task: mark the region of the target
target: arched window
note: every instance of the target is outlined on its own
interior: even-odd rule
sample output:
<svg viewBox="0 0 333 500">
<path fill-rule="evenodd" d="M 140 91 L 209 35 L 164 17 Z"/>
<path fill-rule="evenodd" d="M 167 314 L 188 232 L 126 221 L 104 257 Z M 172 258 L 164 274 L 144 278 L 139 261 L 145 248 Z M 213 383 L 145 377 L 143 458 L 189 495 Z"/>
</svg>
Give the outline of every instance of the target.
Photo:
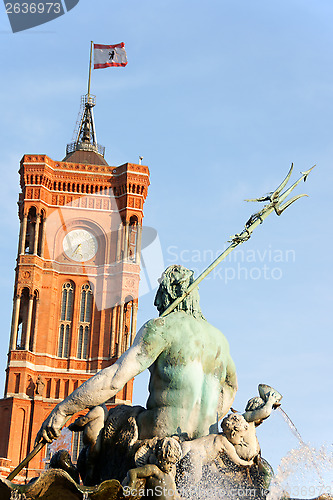
<svg viewBox="0 0 333 500">
<path fill-rule="evenodd" d="M 24 253 L 27 254 L 33 254 L 34 248 L 34 242 L 36 235 L 35 233 L 36 231 L 37 212 L 35 207 L 31 207 L 29 210 L 28 214 L 27 223 L 27 227 L 25 236 L 25 240 Z"/>
<path fill-rule="evenodd" d="M 130 219 L 129 224 L 128 246 L 128 257 L 130 261 L 136 262 L 137 260 L 137 255 L 138 247 L 137 249 L 138 239 L 138 220 L 136 216 L 132 216 Z"/>
<path fill-rule="evenodd" d="M 30 300 L 30 292 L 29 288 L 25 288 L 21 291 L 20 298 L 20 306 L 18 324 L 17 334 L 16 349 L 29 349 L 29 343 L 28 343 L 30 336 L 30 332 L 27 331 L 28 327 L 29 304 Z"/>
<path fill-rule="evenodd" d="M 134 325 L 134 308 L 133 306 L 134 302 L 132 297 L 128 296 L 125 300 L 124 309 L 124 323 L 125 325 L 123 339 L 123 347 L 122 345 L 123 352 L 127 350 L 133 343 L 133 337 L 136 333 L 133 331 Z"/>
<path fill-rule="evenodd" d="M 80 359 L 87 359 L 89 350 L 89 341 L 91 324 L 93 292 L 90 284 L 84 284 L 81 289 L 80 312 L 79 320 L 78 335 L 78 340 L 77 357 Z"/>
<path fill-rule="evenodd" d="M 73 311 L 74 289 L 74 284 L 71 282 L 65 282 L 62 288 L 61 308 L 60 317 L 59 335 L 58 350 L 58 356 L 66 359 L 69 355 L 70 337 L 72 322 Z"/>
<path fill-rule="evenodd" d="M 72 452 L 72 459 L 75 464 L 77 463 L 78 457 L 84 445 L 82 437 L 82 432 L 73 432 Z"/>
</svg>

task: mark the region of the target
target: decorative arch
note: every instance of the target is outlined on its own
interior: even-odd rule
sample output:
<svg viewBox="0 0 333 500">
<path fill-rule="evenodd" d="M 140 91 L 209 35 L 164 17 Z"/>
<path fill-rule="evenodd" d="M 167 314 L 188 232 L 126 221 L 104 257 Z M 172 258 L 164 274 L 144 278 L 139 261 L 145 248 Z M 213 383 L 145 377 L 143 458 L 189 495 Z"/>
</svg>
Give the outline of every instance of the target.
<svg viewBox="0 0 333 500">
<path fill-rule="evenodd" d="M 23 214 L 23 218 L 21 224 L 21 230 L 19 248 L 19 253 L 29 254 L 33 254 L 37 255 L 42 256 L 43 252 L 44 240 L 45 227 L 46 213 L 44 209 L 39 213 L 38 212 L 36 206 L 32 205 L 26 214 Z"/>
</svg>

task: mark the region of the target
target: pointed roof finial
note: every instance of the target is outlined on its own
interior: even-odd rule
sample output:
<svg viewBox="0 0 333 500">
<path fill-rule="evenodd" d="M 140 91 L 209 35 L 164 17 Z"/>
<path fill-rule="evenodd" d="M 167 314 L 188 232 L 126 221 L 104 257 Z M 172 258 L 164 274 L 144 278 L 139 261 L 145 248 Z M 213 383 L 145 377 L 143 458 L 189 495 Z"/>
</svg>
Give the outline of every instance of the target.
<svg viewBox="0 0 333 500">
<path fill-rule="evenodd" d="M 91 94 L 87 94 L 81 97 L 81 110 L 74 133 L 74 142 L 67 145 L 66 152 L 66 156 L 77 151 L 89 151 L 94 152 L 104 157 L 105 152 L 105 148 L 97 143 L 97 139 L 93 113 L 93 108 L 96 103 L 96 97 Z"/>
</svg>

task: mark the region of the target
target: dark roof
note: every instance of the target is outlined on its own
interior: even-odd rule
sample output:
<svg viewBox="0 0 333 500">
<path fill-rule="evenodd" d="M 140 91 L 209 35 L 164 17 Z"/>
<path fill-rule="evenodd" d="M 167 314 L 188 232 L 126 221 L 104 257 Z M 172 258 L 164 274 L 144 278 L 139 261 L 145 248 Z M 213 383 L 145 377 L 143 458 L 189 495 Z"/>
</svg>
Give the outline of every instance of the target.
<svg viewBox="0 0 333 500">
<path fill-rule="evenodd" d="M 75 163 L 87 164 L 94 165 L 104 165 L 108 166 L 108 164 L 102 155 L 98 154 L 97 152 L 91 151 L 78 150 L 71 153 L 69 153 L 62 161 L 66 162 Z"/>
</svg>

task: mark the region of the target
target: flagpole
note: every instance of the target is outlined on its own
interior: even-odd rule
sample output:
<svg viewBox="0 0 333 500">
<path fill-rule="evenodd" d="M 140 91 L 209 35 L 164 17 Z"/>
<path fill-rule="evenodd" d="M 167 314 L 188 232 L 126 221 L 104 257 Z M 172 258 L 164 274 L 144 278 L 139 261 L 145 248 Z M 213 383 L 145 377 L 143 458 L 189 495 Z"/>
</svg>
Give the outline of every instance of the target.
<svg viewBox="0 0 333 500">
<path fill-rule="evenodd" d="M 93 41 L 91 41 L 90 54 L 89 72 L 88 85 L 88 96 L 90 95 L 91 79 L 92 61 L 93 45 Z"/>
</svg>

